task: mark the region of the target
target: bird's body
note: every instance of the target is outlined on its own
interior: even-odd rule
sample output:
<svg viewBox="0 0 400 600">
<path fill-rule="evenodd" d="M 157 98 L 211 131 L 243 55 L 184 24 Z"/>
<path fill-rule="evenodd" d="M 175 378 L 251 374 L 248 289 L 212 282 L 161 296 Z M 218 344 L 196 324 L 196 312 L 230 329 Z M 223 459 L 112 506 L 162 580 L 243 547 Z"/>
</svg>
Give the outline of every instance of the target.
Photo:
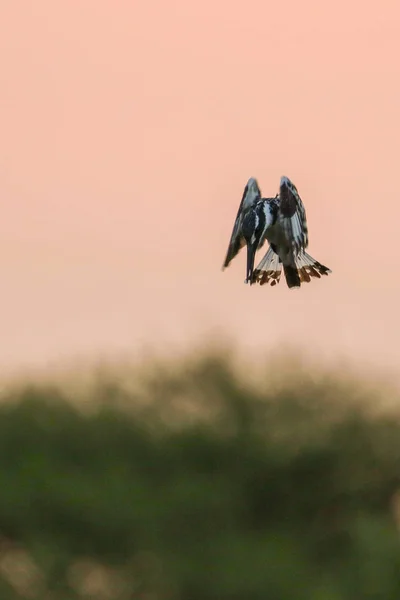
<svg viewBox="0 0 400 600">
<path fill-rule="evenodd" d="M 282 267 L 284 271 L 288 287 L 300 287 L 302 282 L 309 282 L 312 277 L 320 278 L 322 274 L 326 275 L 331 271 L 306 253 L 305 249 L 308 245 L 308 232 L 305 209 L 295 186 L 287 177 L 281 177 L 279 194 L 273 198 L 262 198 L 260 189 L 256 180 L 252 177 L 246 185 L 235 223 L 223 268 L 227 267 L 243 246 L 247 244 L 247 266 L 245 283 L 255 283 L 276 285 L 280 279 Z M 267 239 L 270 247 L 258 266 L 254 270 L 254 262 L 256 250 L 262 247 Z"/>
<path fill-rule="evenodd" d="M 278 207 L 275 199 L 259 199 L 252 207 L 247 210 L 243 216 L 242 233 L 247 245 L 247 264 L 246 283 L 253 283 L 253 279 L 254 263 L 256 250 L 262 247 L 265 242 L 267 233 L 273 231 L 277 216 L 277 211 Z"/>
</svg>

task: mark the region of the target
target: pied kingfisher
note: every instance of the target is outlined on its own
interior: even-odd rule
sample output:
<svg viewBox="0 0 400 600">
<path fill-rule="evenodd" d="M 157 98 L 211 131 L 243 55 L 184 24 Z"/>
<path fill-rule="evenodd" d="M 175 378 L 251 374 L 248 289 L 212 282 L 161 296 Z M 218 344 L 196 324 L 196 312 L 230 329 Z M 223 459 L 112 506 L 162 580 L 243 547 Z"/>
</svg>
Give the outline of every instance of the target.
<svg viewBox="0 0 400 600">
<path fill-rule="evenodd" d="M 281 179 L 279 193 L 273 198 L 262 198 L 260 189 L 255 178 L 250 178 L 246 185 L 236 218 L 224 264 L 223 269 L 227 267 L 243 246 L 247 244 L 247 266 L 245 283 L 254 283 L 276 285 L 280 281 L 282 266 L 289 288 L 300 287 L 301 283 L 310 282 L 312 277 L 318 278 L 332 271 L 311 257 L 305 250 L 308 245 L 308 232 L 305 209 L 299 194 L 294 184 L 284 175 Z M 266 240 L 271 244 L 265 255 L 254 270 L 254 264 L 256 250 L 262 247 Z"/>
</svg>

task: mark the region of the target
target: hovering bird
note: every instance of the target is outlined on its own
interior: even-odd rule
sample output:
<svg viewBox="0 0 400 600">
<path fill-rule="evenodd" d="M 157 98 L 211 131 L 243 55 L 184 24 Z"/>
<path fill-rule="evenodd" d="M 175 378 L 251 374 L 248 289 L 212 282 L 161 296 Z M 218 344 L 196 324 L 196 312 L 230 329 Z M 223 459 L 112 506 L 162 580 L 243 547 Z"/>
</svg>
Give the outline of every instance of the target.
<svg viewBox="0 0 400 600">
<path fill-rule="evenodd" d="M 260 189 L 256 180 L 252 177 L 246 185 L 235 222 L 223 268 L 226 268 L 242 247 L 247 244 L 247 266 L 245 283 L 254 283 L 276 285 L 280 280 L 282 268 L 289 288 L 300 287 L 301 283 L 310 282 L 312 277 L 318 278 L 332 271 L 311 257 L 305 250 L 308 245 L 308 232 L 305 209 L 296 187 L 287 176 L 281 177 L 279 194 L 272 198 L 262 198 Z M 254 263 L 256 250 L 262 247 L 266 240 L 271 244 L 267 252 L 254 270 Z"/>
<path fill-rule="evenodd" d="M 228 249 L 223 267 L 223 269 L 227 267 L 231 261 L 238 253 L 242 247 L 247 246 L 247 259 L 246 278 L 245 283 L 253 283 L 253 276 L 255 256 L 256 250 L 262 247 L 265 241 L 265 233 L 267 228 L 272 225 L 273 221 L 272 214 L 269 209 L 268 200 L 261 198 L 261 192 L 256 178 L 250 178 L 245 187 L 234 225 Z"/>
</svg>

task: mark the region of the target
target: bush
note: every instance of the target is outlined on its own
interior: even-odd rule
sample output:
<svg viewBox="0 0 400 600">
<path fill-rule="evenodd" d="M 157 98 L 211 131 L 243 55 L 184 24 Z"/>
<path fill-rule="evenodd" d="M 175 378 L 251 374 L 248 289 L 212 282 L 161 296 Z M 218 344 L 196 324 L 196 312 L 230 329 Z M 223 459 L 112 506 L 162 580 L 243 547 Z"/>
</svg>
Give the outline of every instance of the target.
<svg viewBox="0 0 400 600">
<path fill-rule="evenodd" d="M 400 470 L 400 425 L 393 415 L 370 416 L 369 407 L 381 400 L 356 386 L 330 377 L 311 380 L 303 375 L 269 391 L 265 381 L 251 384 L 238 374 L 231 360 L 213 356 L 172 369 L 159 369 L 141 378 L 142 392 L 129 393 L 113 382 L 105 382 L 93 392 L 95 410 L 81 411 L 54 389 L 29 388 L 13 394 L 0 407 L 0 600 L 23 598 L 50 600 L 82 598 L 176 600 L 352 600 L 367 598 L 400 599 L 400 548 L 395 516 Z"/>
</svg>

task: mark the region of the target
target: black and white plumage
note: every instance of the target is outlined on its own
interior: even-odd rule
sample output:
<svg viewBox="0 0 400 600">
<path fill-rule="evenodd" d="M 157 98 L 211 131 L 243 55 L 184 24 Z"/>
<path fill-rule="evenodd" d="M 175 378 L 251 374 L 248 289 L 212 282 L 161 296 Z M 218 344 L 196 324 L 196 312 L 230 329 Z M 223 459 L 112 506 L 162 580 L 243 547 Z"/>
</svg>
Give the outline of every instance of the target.
<svg viewBox="0 0 400 600">
<path fill-rule="evenodd" d="M 311 281 L 312 277 L 318 278 L 331 272 L 331 270 L 312 258 L 305 250 L 308 245 L 308 230 L 305 209 L 296 187 L 287 177 L 283 176 L 280 182 L 279 194 L 274 198 L 262 198 L 260 190 L 255 179 L 250 179 L 245 189 L 236 219 L 223 269 L 227 266 L 246 243 L 248 251 L 246 282 L 263 284 L 268 283 L 273 286 L 279 283 L 283 267 L 288 288 L 299 287 L 302 283 Z M 267 252 L 254 270 L 254 259 L 256 250 L 264 244 L 265 240 L 269 242 L 270 246 Z"/>
<path fill-rule="evenodd" d="M 275 199 L 262 199 L 260 190 L 256 178 L 250 178 L 245 187 L 235 222 L 223 267 L 224 270 L 244 245 L 247 245 L 247 261 L 246 278 L 245 283 L 253 283 L 253 277 L 254 263 L 256 250 L 262 247 L 266 239 L 265 234 L 269 227 L 273 224 L 276 219 L 278 206 Z"/>
</svg>

